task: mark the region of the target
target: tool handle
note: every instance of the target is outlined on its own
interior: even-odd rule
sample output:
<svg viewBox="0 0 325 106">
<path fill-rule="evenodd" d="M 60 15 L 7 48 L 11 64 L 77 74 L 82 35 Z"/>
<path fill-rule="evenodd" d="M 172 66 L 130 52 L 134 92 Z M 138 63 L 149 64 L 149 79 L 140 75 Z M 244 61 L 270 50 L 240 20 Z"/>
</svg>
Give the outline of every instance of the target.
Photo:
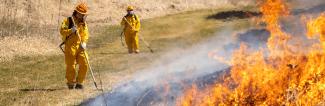
<svg viewBox="0 0 325 106">
<path fill-rule="evenodd" d="M 91 66 L 89 62 L 88 56 L 86 54 L 86 50 L 84 50 L 87 63 L 91 73 L 92 78 L 94 82 L 94 84 L 96 88 L 97 89 L 98 89 L 95 77 L 94 78 L 94 74 Z"/>
<path fill-rule="evenodd" d="M 145 41 L 142 35 L 139 35 L 140 39 L 143 41 L 146 46 L 150 51 L 152 53 L 154 53 L 153 49 L 151 48 L 149 44 Z"/>
<path fill-rule="evenodd" d="M 124 31 L 122 31 L 120 35 L 120 40 L 123 47 L 124 47 L 123 39 L 123 35 Z"/>
<path fill-rule="evenodd" d="M 94 84 L 96 88 L 97 89 L 98 89 L 96 81 L 94 75 L 93 71 L 89 62 L 89 60 L 85 49 L 84 48 L 84 52 L 86 59 L 88 65 L 92 76 L 93 82 L 94 80 Z M 74 25 L 77 29 L 76 34 L 77 34 L 80 41 L 81 41 L 81 37 L 80 36 L 78 32 L 78 28 L 76 24 L 75 23 L 74 19 L 72 16 L 72 21 Z M 81 42 L 81 43 L 82 43 L 83 42 Z"/>
<path fill-rule="evenodd" d="M 65 41 L 63 42 L 59 45 L 59 47 L 64 54 L 66 52 L 64 51 L 62 46 L 65 44 Z"/>
<path fill-rule="evenodd" d="M 127 20 L 124 16 L 123 18 L 132 29 L 135 30 L 134 26 L 133 28 L 132 26 Z"/>
</svg>

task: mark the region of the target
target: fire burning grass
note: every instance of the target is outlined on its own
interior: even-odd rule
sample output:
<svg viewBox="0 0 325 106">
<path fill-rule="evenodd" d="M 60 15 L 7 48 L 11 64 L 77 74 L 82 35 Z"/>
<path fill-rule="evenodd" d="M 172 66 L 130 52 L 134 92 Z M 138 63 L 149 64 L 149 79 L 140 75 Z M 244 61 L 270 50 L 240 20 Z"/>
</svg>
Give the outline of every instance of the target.
<svg viewBox="0 0 325 106">
<path fill-rule="evenodd" d="M 309 20 L 307 24 L 307 32 L 308 37 L 312 37 L 315 35 L 320 35 L 320 44 L 316 43 L 310 47 L 297 50 L 298 47 L 287 42 L 294 36 L 283 31 L 280 27 L 279 22 L 281 17 L 289 16 L 289 10 L 283 0 L 265 0 L 261 5 L 260 9 L 263 15 L 261 20 L 267 24 L 267 30 L 271 32 L 267 42 L 268 50 L 264 50 L 254 51 L 249 51 L 246 45 L 242 44 L 239 49 L 234 52 L 231 60 L 227 63 L 232 66 L 230 70 L 230 75 L 224 77 L 222 83 L 218 83 L 203 90 L 199 89 L 196 87 L 186 90 L 184 96 L 179 98 L 177 105 L 188 106 L 197 106 L 232 105 L 289 105 L 309 105 L 313 106 L 318 105 L 325 105 L 325 57 L 324 52 L 319 48 L 322 47 L 325 51 L 325 13 L 323 13 L 317 18 L 313 20 Z M 265 55 L 265 51 L 269 52 Z"/>
</svg>

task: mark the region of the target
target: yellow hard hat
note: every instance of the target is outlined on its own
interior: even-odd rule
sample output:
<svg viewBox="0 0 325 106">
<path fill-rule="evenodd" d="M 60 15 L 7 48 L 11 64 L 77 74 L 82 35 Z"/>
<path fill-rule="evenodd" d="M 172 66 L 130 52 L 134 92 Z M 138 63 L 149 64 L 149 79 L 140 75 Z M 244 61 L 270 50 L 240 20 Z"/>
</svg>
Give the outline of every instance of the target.
<svg viewBox="0 0 325 106">
<path fill-rule="evenodd" d="M 127 9 L 127 11 L 133 11 L 134 9 L 134 7 L 132 6 L 128 6 Z"/>
<path fill-rule="evenodd" d="M 88 8 L 86 4 L 84 3 L 80 3 L 80 5 L 79 3 L 75 9 L 75 11 L 76 11 L 81 14 L 87 14 Z"/>
</svg>

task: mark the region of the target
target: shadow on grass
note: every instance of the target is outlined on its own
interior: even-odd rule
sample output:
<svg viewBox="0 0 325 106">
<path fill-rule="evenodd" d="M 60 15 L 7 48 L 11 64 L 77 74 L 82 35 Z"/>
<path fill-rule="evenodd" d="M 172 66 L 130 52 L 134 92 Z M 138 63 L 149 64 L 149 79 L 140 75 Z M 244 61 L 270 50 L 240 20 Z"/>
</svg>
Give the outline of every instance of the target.
<svg viewBox="0 0 325 106">
<path fill-rule="evenodd" d="M 220 12 L 216 14 L 208 16 L 207 19 L 213 19 L 230 21 L 234 19 L 244 19 L 254 17 L 260 16 L 263 14 L 259 12 L 243 11 L 231 10 L 233 11 L 228 11 Z"/>
<path fill-rule="evenodd" d="M 258 17 L 264 15 L 260 12 L 245 11 L 241 10 L 233 10 L 229 11 L 225 11 L 214 14 L 207 17 L 206 19 L 214 19 L 219 20 L 230 21 L 236 19 L 244 19 L 254 17 Z M 295 15 L 307 14 L 316 13 L 320 13 L 325 11 L 325 4 L 320 4 L 313 7 L 304 9 L 296 9 L 291 11 L 292 14 Z"/>
<path fill-rule="evenodd" d="M 67 88 L 51 88 L 47 89 L 41 88 L 27 88 L 25 89 L 19 89 L 19 91 L 26 92 L 48 92 L 57 91 L 64 90 Z"/>
</svg>

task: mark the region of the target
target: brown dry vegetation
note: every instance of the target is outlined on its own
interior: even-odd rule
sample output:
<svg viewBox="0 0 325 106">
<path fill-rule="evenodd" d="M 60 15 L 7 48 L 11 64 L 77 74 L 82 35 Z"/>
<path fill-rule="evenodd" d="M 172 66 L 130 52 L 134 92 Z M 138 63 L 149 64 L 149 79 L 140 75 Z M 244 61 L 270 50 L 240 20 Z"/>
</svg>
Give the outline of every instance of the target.
<svg viewBox="0 0 325 106">
<path fill-rule="evenodd" d="M 185 49 L 202 41 L 212 36 L 214 32 L 222 30 L 225 25 L 234 25 L 233 30 L 239 30 L 247 28 L 251 25 L 249 19 L 242 19 L 233 21 L 211 20 L 205 18 L 209 16 L 221 11 L 225 11 L 227 9 L 220 9 L 216 10 L 204 10 L 189 12 L 166 16 L 153 19 L 147 19 L 142 21 L 143 25 L 141 33 L 152 46 L 156 50 L 154 54 L 150 53 L 141 42 L 141 49 L 142 53 L 138 55 L 128 55 L 126 50 L 120 45 L 119 36 L 121 30 L 119 26 L 115 25 L 111 25 L 102 27 L 94 27 L 93 31 L 95 35 L 90 38 L 89 45 L 89 53 L 91 63 L 96 72 L 99 71 L 102 76 L 104 88 L 106 92 L 110 91 L 112 86 L 127 80 L 136 72 L 149 66 L 160 58 L 165 53 L 173 49 Z M 64 76 L 65 68 L 63 54 L 59 52 L 58 54 L 52 55 L 23 56 L 18 58 L 15 58 L 14 61 L 0 63 L 0 74 L 1 78 L 0 87 L 0 104 L 9 105 L 75 105 L 88 98 L 98 95 L 100 92 L 94 90 L 91 79 L 89 75 L 85 84 L 87 88 L 81 91 L 75 90 L 71 91 L 66 89 Z"/>
<path fill-rule="evenodd" d="M 70 16 L 75 6 L 81 0 L 4 0 L 0 0 L 0 22 L 2 23 L 0 26 L 0 43 L 2 47 L 0 51 L 0 62 L 10 61 L 16 57 L 35 55 L 52 55 L 60 53 L 56 46 L 61 42 L 57 29 L 62 19 L 68 16 Z M 219 8 L 230 8 L 236 6 L 239 8 L 252 3 L 245 1 L 237 2 L 234 0 L 159 0 L 82 0 L 88 3 L 90 9 L 90 13 L 88 17 L 88 21 L 91 30 L 98 26 L 117 24 L 120 20 L 120 19 L 125 13 L 125 7 L 128 5 L 134 5 L 136 8 L 136 13 L 143 19 L 163 16 L 167 14 L 173 14 L 185 11 L 189 11 L 198 9 Z M 90 35 L 96 35 L 97 32 L 92 31 Z"/>
<path fill-rule="evenodd" d="M 90 14 L 88 18 L 91 32 L 89 47 L 90 60 L 95 71 L 99 71 L 102 75 L 105 91 L 110 91 L 112 86 L 128 79 L 135 72 L 149 66 L 163 55 L 174 47 L 185 48 L 189 47 L 207 38 L 217 31 L 222 30 L 224 25 L 233 24 L 235 30 L 239 30 L 247 28 L 250 24 L 249 19 L 243 19 L 225 22 L 213 20 L 205 20 L 207 16 L 232 8 L 250 8 L 255 6 L 250 6 L 253 0 L 245 0 L 241 1 L 235 0 L 87 0 L 90 10 Z M 86 89 L 82 91 L 71 91 L 66 89 L 64 74 L 65 68 L 63 55 L 57 46 L 61 41 L 57 28 L 62 19 L 70 15 L 77 0 L 61 0 L 61 9 L 59 0 L 0 0 L 0 46 L 0 105 L 75 105 L 88 98 L 93 97 L 101 92 L 95 91 L 89 76 L 86 83 Z M 143 24 L 141 33 L 152 46 L 156 52 L 152 54 L 141 44 L 143 53 L 139 55 L 127 55 L 125 48 L 122 47 L 119 41 L 119 35 L 121 30 L 120 26 L 115 25 L 125 13 L 124 9 L 128 5 L 135 5 L 138 15 L 140 15 Z M 206 10 L 193 11 L 191 10 L 206 9 Z"/>
<path fill-rule="evenodd" d="M 206 20 L 206 17 L 220 11 L 228 10 L 236 5 L 248 6 L 248 2 L 233 2 L 226 0 L 143 0 L 139 1 L 123 0 L 89 0 L 90 14 L 88 18 L 91 32 L 89 47 L 90 60 L 94 69 L 102 74 L 105 91 L 110 91 L 112 86 L 128 79 L 135 72 L 148 66 L 158 59 L 162 55 L 174 47 L 185 48 L 189 47 L 211 36 L 215 31 L 222 30 L 222 26 L 226 24 L 236 24 L 235 30 L 243 29 L 250 25 L 248 19 L 230 22 L 226 22 L 211 20 Z M 0 105 L 7 105 L 74 105 L 79 103 L 83 100 L 101 93 L 94 90 L 90 77 L 88 76 L 86 84 L 86 89 L 82 91 L 71 91 L 66 89 L 64 76 L 65 68 L 63 55 L 58 47 L 58 45 L 61 41 L 57 28 L 62 19 L 70 15 L 75 4 L 74 0 L 62 0 L 59 14 L 59 0 L 0 0 L 0 20 L 2 24 L 0 26 L 0 43 L 1 47 L 0 52 Z M 137 14 L 140 15 L 143 24 L 141 33 L 152 46 L 156 52 L 152 54 L 141 44 L 143 53 L 139 55 L 128 55 L 120 43 L 119 36 L 121 30 L 120 26 L 115 25 L 125 13 L 124 8 L 130 4 L 136 6 Z M 191 11 L 198 9 L 209 9 L 207 10 Z"/>
</svg>

